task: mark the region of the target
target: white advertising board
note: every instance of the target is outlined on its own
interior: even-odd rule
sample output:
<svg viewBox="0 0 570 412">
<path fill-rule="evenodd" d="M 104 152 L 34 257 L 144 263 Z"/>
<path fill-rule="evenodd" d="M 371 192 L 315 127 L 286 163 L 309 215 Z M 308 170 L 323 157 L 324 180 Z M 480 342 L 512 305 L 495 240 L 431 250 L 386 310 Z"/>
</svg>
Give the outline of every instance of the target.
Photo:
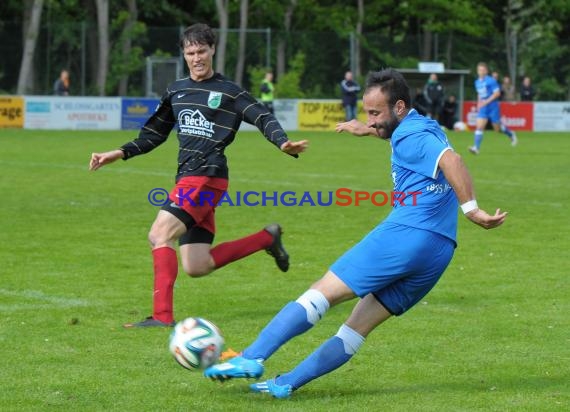
<svg viewBox="0 0 570 412">
<path fill-rule="evenodd" d="M 274 101 L 274 113 L 277 119 L 285 131 L 291 131 L 298 130 L 298 113 L 297 109 L 298 101 L 297 99 L 278 99 Z M 241 123 L 240 130 L 245 131 L 253 131 L 258 130 L 256 127 L 244 122 Z"/>
<path fill-rule="evenodd" d="M 534 131 L 570 131 L 570 102 L 535 102 L 533 111 L 534 123 Z"/>
<path fill-rule="evenodd" d="M 121 126 L 121 97 L 66 97 L 44 96 L 25 96 L 24 129 L 63 129 L 112 130 L 119 130 Z"/>
</svg>

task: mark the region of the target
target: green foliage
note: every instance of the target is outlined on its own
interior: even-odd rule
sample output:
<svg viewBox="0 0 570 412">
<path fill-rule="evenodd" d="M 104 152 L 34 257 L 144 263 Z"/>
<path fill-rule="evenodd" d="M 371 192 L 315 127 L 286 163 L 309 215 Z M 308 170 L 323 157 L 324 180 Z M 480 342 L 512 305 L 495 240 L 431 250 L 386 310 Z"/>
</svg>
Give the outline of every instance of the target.
<svg viewBox="0 0 570 412">
<path fill-rule="evenodd" d="M 333 31 L 337 32 L 342 38 L 347 38 L 350 32 L 354 31 L 357 20 L 357 10 L 355 6 L 356 2 L 348 3 L 323 4 L 323 2 L 319 2 L 312 17 L 314 20 L 311 25 L 311 30 Z"/>
<path fill-rule="evenodd" d="M 301 87 L 301 81 L 305 68 L 305 57 L 303 53 L 297 53 L 291 61 L 290 59 L 288 71 L 278 79 L 275 85 L 275 94 L 276 98 L 303 98 L 306 94 Z M 261 96 L 260 89 L 261 83 L 268 68 L 260 67 L 248 67 L 248 73 L 251 84 L 250 92 L 257 97 Z"/>
<path fill-rule="evenodd" d="M 469 0 L 457 0 L 453 1 L 443 0 L 409 0 L 401 4 L 412 19 L 417 19 L 421 24 L 421 29 L 431 31 L 435 33 L 447 33 L 452 32 L 479 37 L 485 34 L 489 34 L 493 33 L 492 21 L 493 15 L 482 3 Z"/>
<path fill-rule="evenodd" d="M 558 101 L 565 100 L 568 95 L 569 89 L 562 84 L 560 84 L 555 78 L 549 77 L 551 78 L 539 78 L 534 85 L 537 94 L 536 95 L 535 100 L 550 101 Z"/>
<path fill-rule="evenodd" d="M 301 79 L 305 70 L 305 54 L 299 51 L 289 62 L 289 66 L 287 72 L 277 79 L 276 88 L 276 95 L 280 98 L 301 98 L 305 97 L 305 94 L 301 87 Z"/>
<path fill-rule="evenodd" d="M 183 1 L 161 0 L 137 0 L 137 6 L 139 10 L 140 18 L 151 25 L 151 22 L 155 23 L 169 22 L 170 25 L 175 25 L 186 26 L 189 22 L 193 21 L 193 16 L 195 13 L 201 15 L 206 14 L 211 14 L 212 10 L 199 10 L 199 7 L 214 2 L 193 2 Z M 116 5 L 117 9 L 121 9 L 124 7 L 122 2 L 109 2 L 113 5 Z"/>
<path fill-rule="evenodd" d="M 266 72 L 267 72 L 267 68 L 253 66 L 249 66 L 247 70 L 251 85 L 250 89 L 250 93 L 254 96 L 258 98 L 261 96 L 260 88 Z"/>
<path fill-rule="evenodd" d="M 570 18 L 570 6 L 568 2 L 550 1 L 540 1 L 529 3 L 522 1 L 516 1 L 512 3 L 513 10 L 512 27 L 518 41 L 518 49 L 520 60 L 517 74 L 521 77 L 530 75 L 537 93 L 535 100 L 563 100 L 567 98 L 569 91 L 567 80 L 570 75 L 570 65 L 568 59 L 570 48 L 567 41 L 561 41 L 560 33 L 566 30 L 568 26 L 564 22 Z"/>
<path fill-rule="evenodd" d="M 322 85 L 320 84 L 315 84 L 314 87 L 313 87 L 309 89 L 304 93 L 306 97 L 309 97 L 313 99 L 326 99 L 331 98 L 331 94 L 323 89 Z"/>
<path fill-rule="evenodd" d="M 570 71 L 568 62 L 570 30 L 570 3 L 566 0 L 455 0 L 407 0 L 400 2 L 379 0 L 364 2 L 361 45 L 361 73 L 387 66 L 413 68 L 419 60 L 427 56 L 446 63 L 446 67 L 457 69 L 472 69 L 475 60 L 491 61 L 503 74 L 507 73 L 507 49 L 505 32 L 516 34 L 518 48 L 516 73 L 518 77 L 529 73 L 537 86 L 544 80 L 540 98 L 563 98 L 567 93 L 555 93 L 554 89 L 566 90 Z M 307 96 L 338 97 L 337 83 L 350 63 L 350 39 L 359 20 L 357 1 L 321 0 L 250 0 L 249 29 L 271 28 L 270 63 L 266 63 L 265 34 L 249 32 L 245 57 L 247 67 L 274 64 L 277 51 L 277 39 L 287 38 L 286 57 L 304 54 L 306 68 L 298 79 L 287 80 L 277 91 L 279 97 L 303 94 Z M 179 28 L 197 22 L 206 22 L 216 29 L 219 19 L 214 1 L 193 2 L 178 0 L 137 0 L 139 25 L 146 25 L 147 31 L 137 26 L 129 33 L 121 31 L 125 10 L 124 1 L 109 2 L 109 14 L 112 26 L 110 37 L 112 47 L 107 92 L 114 93 L 120 76 L 130 75 L 132 92 L 140 91 L 144 80 L 143 56 L 151 55 L 159 47 L 171 54 L 176 54 L 175 44 Z M 71 92 L 79 92 L 80 74 L 84 76 L 86 91 L 96 92 L 97 26 L 96 9 L 92 0 L 45 0 L 36 59 L 35 85 L 38 93 L 49 93 L 54 80 L 62 66 L 71 69 Z M 21 56 L 21 35 L 23 10 L 32 2 L 8 0 L 0 3 L 0 54 L 4 56 L 0 89 L 11 90 L 16 83 Z M 237 61 L 237 33 L 229 32 L 225 73 L 232 79 Z M 233 30 L 239 26 L 239 0 L 228 1 L 229 25 Z M 124 56 L 120 45 L 125 36 L 132 36 L 134 46 L 128 57 Z M 284 27 L 288 10 L 291 14 L 289 31 Z M 252 88 L 257 87 L 257 82 L 252 82 Z M 86 41 L 82 44 L 82 33 Z"/>
<path fill-rule="evenodd" d="M 164 51 L 159 48 L 160 49 L 156 49 L 152 54 L 153 57 L 166 58 L 172 57 L 172 55 L 170 52 Z"/>
<path fill-rule="evenodd" d="M 145 66 L 145 62 L 143 48 L 138 44 L 144 39 L 147 31 L 146 25 L 140 21 L 133 22 L 130 27 L 125 27 L 130 17 L 128 11 L 120 11 L 111 24 L 111 32 L 112 36 L 115 40 L 110 53 L 109 64 L 109 71 L 107 79 L 106 88 L 107 94 L 117 94 L 117 87 L 121 78 L 141 71 Z M 144 95 L 144 84 L 134 89 L 131 84 L 131 93 L 139 96 Z M 126 55 L 123 50 L 123 42 L 130 39 L 132 43 L 130 52 Z"/>
<path fill-rule="evenodd" d="M 369 63 L 368 67 L 375 70 L 382 68 L 392 67 L 395 68 L 416 68 L 419 60 L 416 56 L 411 56 L 405 52 L 405 48 L 403 39 L 399 39 L 390 46 L 389 45 L 389 39 L 382 36 L 369 37 L 363 36 L 361 39 L 363 49 Z"/>
</svg>

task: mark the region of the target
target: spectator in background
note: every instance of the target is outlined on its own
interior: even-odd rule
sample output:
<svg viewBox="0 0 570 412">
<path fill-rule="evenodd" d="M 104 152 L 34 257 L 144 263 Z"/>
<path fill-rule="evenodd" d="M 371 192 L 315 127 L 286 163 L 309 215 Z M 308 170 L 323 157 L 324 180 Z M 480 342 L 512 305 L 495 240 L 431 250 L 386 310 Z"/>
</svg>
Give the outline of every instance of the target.
<svg viewBox="0 0 570 412">
<path fill-rule="evenodd" d="M 509 76 L 504 76 L 502 81 L 501 88 L 501 100 L 506 101 L 514 101 L 515 99 L 515 90 L 514 85 L 513 85 Z"/>
<path fill-rule="evenodd" d="M 273 104 L 274 98 L 274 94 L 273 73 L 269 70 L 265 75 L 264 80 L 262 81 L 260 89 L 261 93 L 261 101 L 267 108 L 271 114 L 274 114 L 274 108 Z"/>
<path fill-rule="evenodd" d="M 441 112 L 440 117 L 440 124 L 446 128 L 452 130 L 457 119 L 457 112 L 458 104 L 455 95 L 450 95 L 444 102 Z"/>
<path fill-rule="evenodd" d="M 426 116 L 429 110 L 429 104 L 427 101 L 421 88 L 416 88 L 416 92 L 412 102 L 412 107 L 418 111 L 421 115 Z"/>
<path fill-rule="evenodd" d="M 522 83 L 520 93 L 521 101 L 534 101 L 535 91 L 532 85 L 531 86 L 531 81 L 530 77 L 526 76 L 525 76 Z"/>
<path fill-rule="evenodd" d="M 360 90 L 360 86 L 353 80 L 353 75 L 351 71 L 347 71 L 344 78 L 341 83 L 342 104 L 345 110 L 345 118 L 347 122 L 357 117 L 357 102 L 358 98 L 357 94 Z"/>
<path fill-rule="evenodd" d="M 428 104 L 428 109 L 427 116 L 437 121 L 441 110 L 443 104 L 444 96 L 444 89 L 440 82 L 439 82 L 436 74 L 432 73 L 429 78 L 424 88 L 424 95 L 426 100 Z"/>
<path fill-rule="evenodd" d="M 60 73 L 60 74 L 59 78 L 54 82 L 53 90 L 54 88 L 54 94 L 58 96 L 68 96 L 69 94 L 69 84 L 70 86 L 69 77 L 69 73 L 67 70 L 63 69 Z"/>
</svg>

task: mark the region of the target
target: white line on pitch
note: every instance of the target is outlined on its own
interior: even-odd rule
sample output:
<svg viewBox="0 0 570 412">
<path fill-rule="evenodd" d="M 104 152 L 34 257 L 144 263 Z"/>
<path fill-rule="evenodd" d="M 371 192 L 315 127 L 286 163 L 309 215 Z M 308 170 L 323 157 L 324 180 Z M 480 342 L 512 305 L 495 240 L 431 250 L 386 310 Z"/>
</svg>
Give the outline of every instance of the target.
<svg viewBox="0 0 570 412">
<path fill-rule="evenodd" d="M 10 296 L 32 300 L 35 300 L 45 302 L 51 306 L 64 307 L 69 307 L 88 306 L 94 304 L 84 299 L 62 297 L 58 296 L 48 295 L 40 291 L 34 290 L 22 290 L 18 291 L 16 290 L 0 289 L 0 295 L 6 296 Z M 2 308 L 10 307 L 13 305 L 2 305 Z M 18 303 L 12 306 L 18 306 Z"/>
</svg>

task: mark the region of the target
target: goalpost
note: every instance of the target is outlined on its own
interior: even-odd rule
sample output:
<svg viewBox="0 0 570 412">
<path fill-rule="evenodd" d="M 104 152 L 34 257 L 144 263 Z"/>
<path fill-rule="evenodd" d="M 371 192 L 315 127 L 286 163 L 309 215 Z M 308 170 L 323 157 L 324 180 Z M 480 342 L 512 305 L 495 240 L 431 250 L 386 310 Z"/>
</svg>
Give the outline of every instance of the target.
<svg viewBox="0 0 570 412">
<path fill-rule="evenodd" d="M 169 84 L 183 76 L 182 63 L 180 58 L 170 57 L 162 57 L 150 56 L 146 58 L 146 97 L 161 97 Z"/>
</svg>

